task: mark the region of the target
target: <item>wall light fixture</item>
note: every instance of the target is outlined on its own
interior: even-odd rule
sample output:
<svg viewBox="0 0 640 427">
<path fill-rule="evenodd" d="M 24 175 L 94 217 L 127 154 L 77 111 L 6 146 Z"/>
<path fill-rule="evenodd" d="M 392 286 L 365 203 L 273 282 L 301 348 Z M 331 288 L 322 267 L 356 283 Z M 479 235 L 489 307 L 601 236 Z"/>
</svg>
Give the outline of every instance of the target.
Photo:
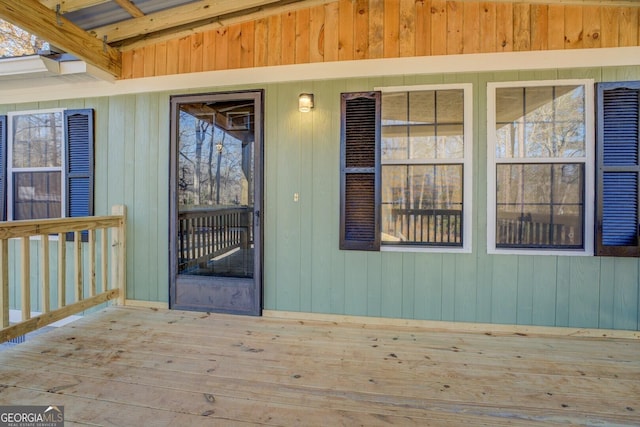
<svg viewBox="0 0 640 427">
<path fill-rule="evenodd" d="M 298 107 L 300 112 L 310 112 L 314 107 L 314 95 L 310 93 L 301 93 L 299 96 L 299 102 Z"/>
</svg>

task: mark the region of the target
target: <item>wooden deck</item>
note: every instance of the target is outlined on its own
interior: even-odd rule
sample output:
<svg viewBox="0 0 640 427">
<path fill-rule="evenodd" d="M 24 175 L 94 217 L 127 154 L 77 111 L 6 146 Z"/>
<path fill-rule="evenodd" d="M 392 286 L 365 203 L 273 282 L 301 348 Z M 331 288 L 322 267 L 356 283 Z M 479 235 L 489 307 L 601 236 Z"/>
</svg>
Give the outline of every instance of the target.
<svg viewBox="0 0 640 427">
<path fill-rule="evenodd" d="M 17 404 L 64 405 L 67 425 L 170 426 L 215 425 L 345 426 L 406 425 L 555 425 L 571 423 L 582 425 L 640 425 L 640 340 L 457 333 L 416 328 L 243 317 L 190 312 L 121 307 L 112 307 L 0 351 L 0 405 Z"/>
</svg>

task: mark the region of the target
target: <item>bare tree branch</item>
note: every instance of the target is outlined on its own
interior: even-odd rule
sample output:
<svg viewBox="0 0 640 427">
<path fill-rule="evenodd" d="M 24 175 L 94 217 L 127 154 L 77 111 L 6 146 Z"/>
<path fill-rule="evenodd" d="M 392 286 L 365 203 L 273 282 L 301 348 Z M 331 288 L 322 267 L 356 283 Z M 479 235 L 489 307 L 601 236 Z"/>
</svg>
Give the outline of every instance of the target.
<svg viewBox="0 0 640 427">
<path fill-rule="evenodd" d="M 50 48 L 47 42 L 32 35 L 22 29 L 0 19 L 0 57 L 13 57 L 37 54 L 39 51 Z"/>
</svg>

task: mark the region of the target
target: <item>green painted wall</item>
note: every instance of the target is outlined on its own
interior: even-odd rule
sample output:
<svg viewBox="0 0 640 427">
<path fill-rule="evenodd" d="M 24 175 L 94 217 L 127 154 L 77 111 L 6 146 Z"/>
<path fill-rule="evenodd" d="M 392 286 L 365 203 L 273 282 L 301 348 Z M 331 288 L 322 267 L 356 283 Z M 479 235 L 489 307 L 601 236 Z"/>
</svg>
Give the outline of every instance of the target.
<svg viewBox="0 0 640 427">
<path fill-rule="evenodd" d="M 42 291 L 41 287 L 42 277 L 42 272 L 39 265 L 42 252 L 40 239 L 31 239 L 30 244 L 30 251 L 29 255 L 31 268 L 29 279 L 31 284 L 30 293 L 30 299 L 31 311 L 42 312 Z M 22 262 L 21 257 L 21 240 L 14 239 L 9 242 L 9 276 L 12 287 L 10 291 L 10 308 L 20 310 L 22 300 L 20 283 L 22 278 L 21 273 Z M 50 271 L 49 277 L 50 285 L 50 303 L 51 309 L 58 309 L 58 244 L 57 237 L 53 237 L 50 241 L 49 246 Z M 67 266 L 65 272 L 65 289 L 67 304 L 74 300 L 75 290 L 74 241 L 68 241 L 65 247 Z M 83 244 L 83 295 L 86 297 L 90 295 L 89 264 L 89 252 L 87 244 Z M 102 285 L 101 279 L 102 273 L 101 263 L 103 258 L 100 250 L 101 238 L 97 232 L 96 269 L 96 285 L 98 292 Z M 107 269 L 109 277 L 111 271 L 110 254 L 106 254 L 108 262 Z M 112 241 L 110 233 L 107 238 L 108 242 Z"/>
<path fill-rule="evenodd" d="M 226 88 L 220 90 L 265 88 L 264 309 L 423 319 L 640 330 L 640 260 L 592 257 L 490 255 L 486 253 L 486 82 L 543 79 L 593 78 L 597 81 L 640 80 L 640 66 L 587 69 L 389 77 L 315 81 Z M 454 83 L 473 83 L 474 150 L 473 155 L 473 250 L 471 254 L 451 254 L 338 251 L 339 197 L 339 93 L 346 91 L 367 91 L 379 86 Z M 169 92 L 78 100 L 1 106 L 0 113 L 19 110 L 59 107 L 96 109 L 97 124 L 96 147 L 96 214 L 107 214 L 113 204 L 127 204 L 129 211 L 128 236 L 128 299 L 168 302 L 168 226 Z M 312 113 L 297 112 L 297 95 L 302 92 L 314 92 L 316 107 Z M 190 93 L 219 90 L 210 86 Z M 293 193 L 300 193 L 299 202 L 294 202 Z"/>
</svg>

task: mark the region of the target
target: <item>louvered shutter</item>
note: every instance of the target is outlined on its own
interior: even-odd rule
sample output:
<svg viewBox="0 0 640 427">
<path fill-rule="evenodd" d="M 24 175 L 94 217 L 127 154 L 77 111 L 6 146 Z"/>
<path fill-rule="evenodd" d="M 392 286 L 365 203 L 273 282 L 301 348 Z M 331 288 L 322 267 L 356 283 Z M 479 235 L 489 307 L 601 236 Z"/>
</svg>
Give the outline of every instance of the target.
<svg viewBox="0 0 640 427">
<path fill-rule="evenodd" d="M 381 96 L 379 92 L 368 92 L 364 93 L 342 93 L 341 98 L 341 204 L 340 231 L 340 249 L 355 250 L 379 250 L 380 246 L 380 129 Z"/>
<path fill-rule="evenodd" d="M 66 217 L 72 217 L 93 216 L 94 159 L 94 127 L 93 110 L 89 109 L 81 110 L 66 110 L 64 120 L 66 143 Z"/>
<path fill-rule="evenodd" d="M 8 142 L 7 137 L 7 116 L 0 116 L 0 221 L 6 221 L 7 217 L 7 146 Z"/>
<path fill-rule="evenodd" d="M 604 256 L 640 256 L 640 245 L 639 238 L 640 226 L 639 203 L 640 166 L 639 159 L 640 125 L 640 82 L 617 82 L 597 84 L 597 136 L 598 158 L 597 187 L 596 254 Z"/>
</svg>

